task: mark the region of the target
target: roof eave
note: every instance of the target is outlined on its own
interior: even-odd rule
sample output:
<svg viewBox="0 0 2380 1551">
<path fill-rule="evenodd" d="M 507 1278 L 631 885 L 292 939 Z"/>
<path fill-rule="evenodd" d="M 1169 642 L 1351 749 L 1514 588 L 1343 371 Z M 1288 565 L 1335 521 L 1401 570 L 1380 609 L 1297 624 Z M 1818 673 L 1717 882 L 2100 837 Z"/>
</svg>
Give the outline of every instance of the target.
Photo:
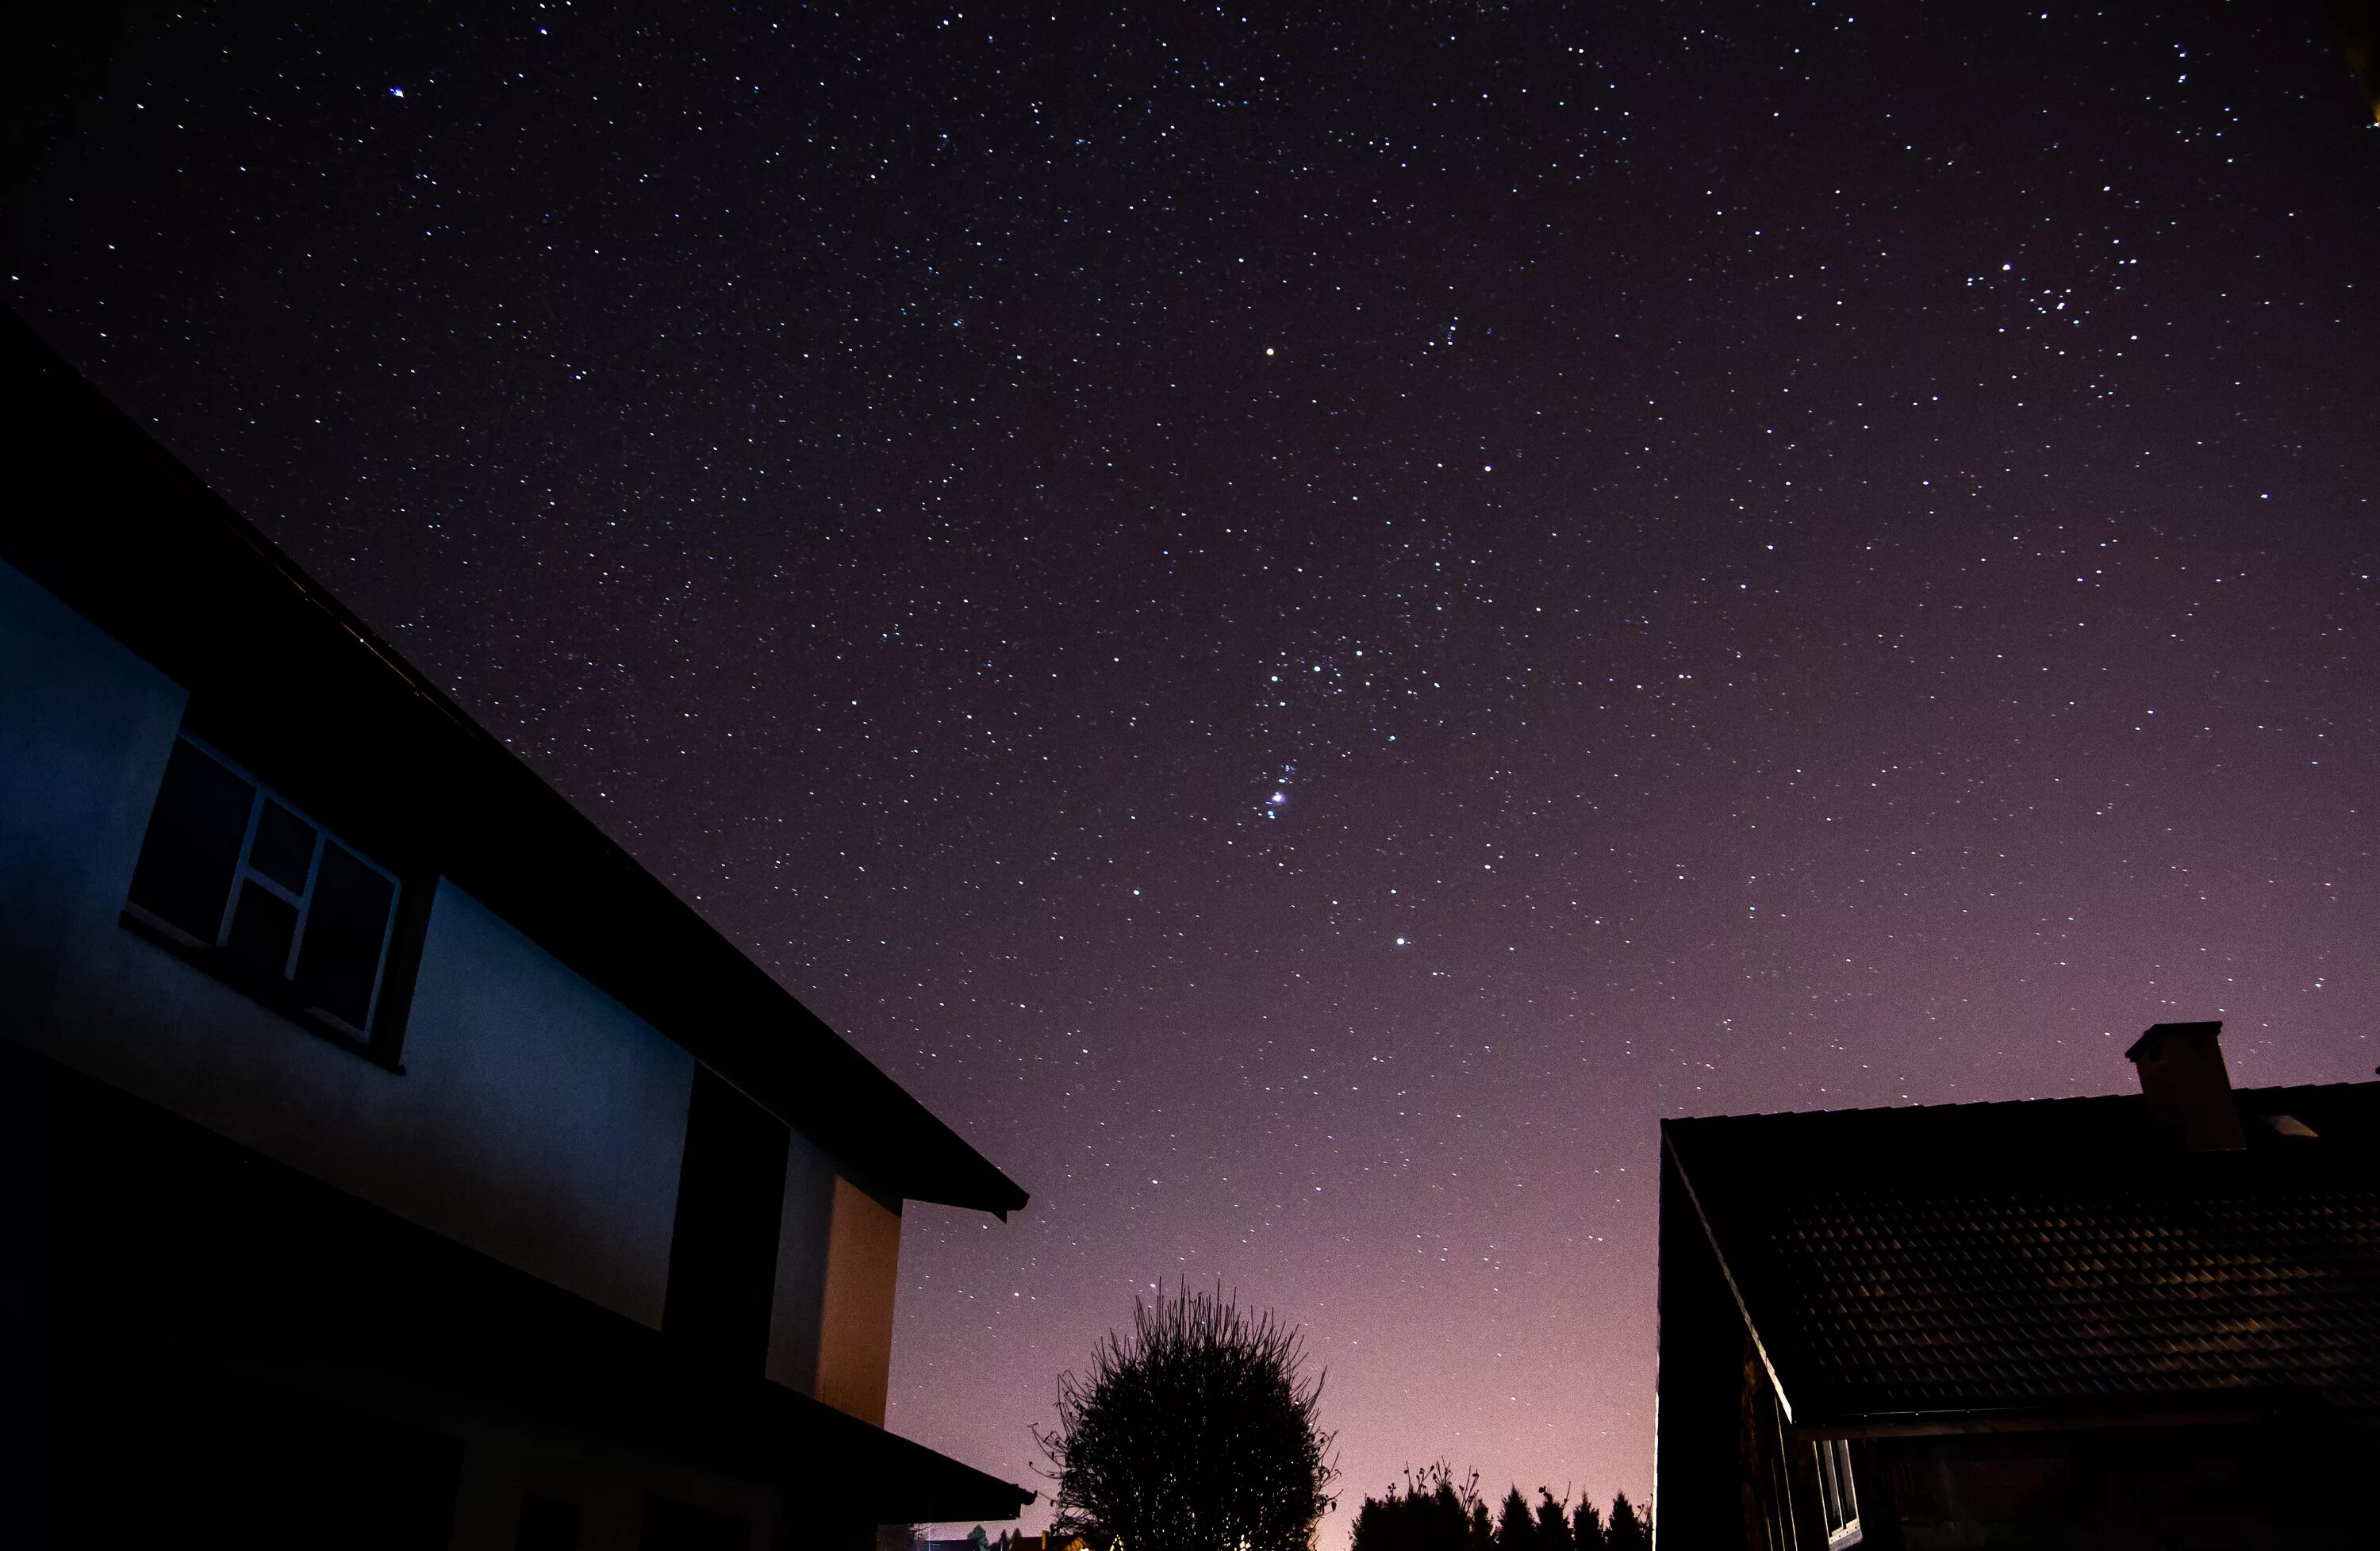
<svg viewBox="0 0 2380 1551">
<path fill-rule="evenodd" d="M 1767 1376 L 1784 1419 L 1788 1425 L 1797 1424 L 1792 1400 L 1771 1356 L 1724 1248 L 1697 1194 L 1684 1157 L 1676 1145 L 1670 1121 L 1660 1123 L 1660 1142 L 1672 1161 L 1683 1189 L 1761 1364 Z"/>
<path fill-rule="evenodd" d="M 0 322 L 7 410 L 0 425 L 28 485 L 27 508 L 53 512 L 49 524 L 0 525 L 0 555 L 193 695 L 234 694 L 248 657 L 313 654 L 322 672 L 372 708 L 344 733 L 420 770 L 395 823 L 409 830 L 434 867 L 576 972 L 813 1139 L 910 1198 L 1002 1215 L 1025 1206 L 1026 1193 L 819 1018 L 469 716 L 13 316 Z M 253 593 L 255 629 L 273 637 L 270 650 L 234 633 L 181 629 L 175 592 L 187 594 L 196 573 Z"/>
</svg>

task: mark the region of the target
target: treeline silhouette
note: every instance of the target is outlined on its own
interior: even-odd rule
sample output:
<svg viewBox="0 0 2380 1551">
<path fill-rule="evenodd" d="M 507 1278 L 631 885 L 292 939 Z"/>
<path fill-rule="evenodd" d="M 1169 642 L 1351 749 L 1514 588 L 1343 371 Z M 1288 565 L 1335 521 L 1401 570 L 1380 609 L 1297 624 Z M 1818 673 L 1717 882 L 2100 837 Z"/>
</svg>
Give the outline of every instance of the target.
<svg viewBox="0 0 2380 1551">
<path fill-rule="evenodd" d="M 1541 1485 L 1534 1508 L 1516 1485 L 1510 1490 L 1494 1516 L 1477 1488 L 1477 1472 L 1459 1481 L 1442 1461 L 1417 1471 L 1408 1469 L 1402 1484 L 1390 1484 L 1383 1496 L 1366 1496 L 1354 1519 L 1351 1551 L 1651 1551 L 1650 1523 L 1622 1493 L 1616 1495 L 1607 1515 L 1584 1497 L 1573 1507 Z"/>
</svg>

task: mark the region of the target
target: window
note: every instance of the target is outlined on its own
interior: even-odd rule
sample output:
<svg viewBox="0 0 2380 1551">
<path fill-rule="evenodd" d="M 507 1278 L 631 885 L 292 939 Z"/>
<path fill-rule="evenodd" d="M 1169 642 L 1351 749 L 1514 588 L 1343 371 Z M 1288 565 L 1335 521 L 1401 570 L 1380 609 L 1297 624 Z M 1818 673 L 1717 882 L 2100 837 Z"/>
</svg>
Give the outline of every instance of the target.
<svg viewBox="0 0 2380 1551">
<path fill-rule="evenodd" d="M 381 1026 L 400 891 L 399 880 L 186 733 L 174 746 L 134 874 L 126 923 L 318 1031 L 362 1047 L 393 1062 L 393 1042 Z"/>
<path fill-rule="evenodd" d="M 1850 1441 L 1828 1438 L 1815 1443 L 1822 1509 L 1830 1550 L 1856 1545 L 1862 1538 L 1857 1500 L 1853 1484 Z"/>
</svg>

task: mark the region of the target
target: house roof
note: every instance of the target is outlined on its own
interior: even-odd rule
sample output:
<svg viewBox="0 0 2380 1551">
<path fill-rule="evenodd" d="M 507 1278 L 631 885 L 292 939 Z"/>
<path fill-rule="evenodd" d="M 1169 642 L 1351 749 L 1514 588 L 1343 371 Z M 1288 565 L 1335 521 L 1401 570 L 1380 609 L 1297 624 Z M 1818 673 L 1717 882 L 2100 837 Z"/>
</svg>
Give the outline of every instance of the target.
<svg viewBox="0 0 2380 1551">
<path fill-rule="evenodd" d="M 787 1486 L 808 1503 L 878 1522 L 1012 1519 L 1035 1495 L 750 1372 L 712 1364 L 681 1342 L 415 1224 L 43 1056 L 0 1045 L 0 1332 L 27 1322 L 43 1328 L 40 1351 L 144 1350 L 343 1401 L 444 1418 L 525 1417 L 557 1430 L 601 1436 L 745 1480 Z"/>
<path fill-rule="evenodd" d="M 2245 1153 L 2192 1156 L 2166 1139 L 2139 1096 L 1670 1121 L 1662 1137 L 1691 1197 L 1677 1207 L 1697 1213 L 1795 1424 L 1806 1426 L 1925 1426 L 1930 1419 L 2241 1411 L 2309 1404 L 2380 1431 L 2380 1083 L 2241 1091 L 2236 1096 L 2251 1143 Z"/>
<path fill-rule="evenodd" d="M 0 555 L 191 692 L 191 715 L 238 748 L 242 760 L 412 875 L 443 875 L 797 1130 L 847 1162 L 880 1193 L 1002 1214 L 1025 1206 L 1027 1194 L 834 1032 L 524 764 L 101 394 L 17 319 L 0 321 L 1 422 L 16 518 L 0 525 Z"/>
</svg>

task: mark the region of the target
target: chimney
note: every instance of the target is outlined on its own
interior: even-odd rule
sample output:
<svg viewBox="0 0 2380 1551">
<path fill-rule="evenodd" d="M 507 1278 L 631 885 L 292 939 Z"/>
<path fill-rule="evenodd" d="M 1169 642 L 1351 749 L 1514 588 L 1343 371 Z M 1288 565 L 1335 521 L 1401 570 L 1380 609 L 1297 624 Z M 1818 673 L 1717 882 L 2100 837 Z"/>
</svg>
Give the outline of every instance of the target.
<svg viewBox="0 0 2380 1551">
<path fill-rule="evenodd" d="M 2245 1140 L 2219 1044 L 2221 1022 L 2161 1023 L 2151 1026 L 2125 1053 L 2134 1062 L 2144 1097 L 2160 1129 L 2192 1153 L 2244 1151 Z"/>
</svg>

